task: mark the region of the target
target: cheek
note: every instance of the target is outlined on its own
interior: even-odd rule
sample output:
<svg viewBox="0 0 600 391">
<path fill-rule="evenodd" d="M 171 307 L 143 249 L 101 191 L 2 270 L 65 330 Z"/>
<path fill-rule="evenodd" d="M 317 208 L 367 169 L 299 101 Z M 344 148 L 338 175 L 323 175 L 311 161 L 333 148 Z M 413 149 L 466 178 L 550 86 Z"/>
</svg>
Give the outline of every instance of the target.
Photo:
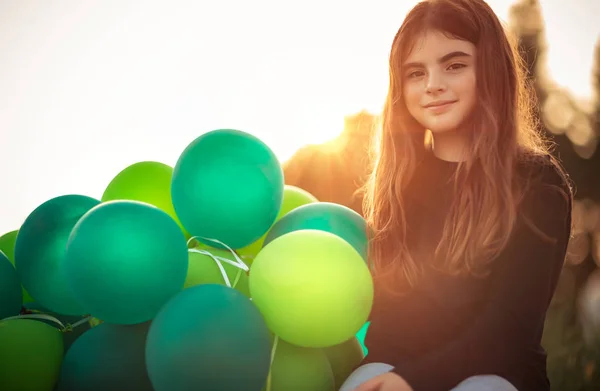
<svg viewBox="0 0 600 391">
<path fill-rule="evenodd" d="M 414 115 L 412 112 L 415 109 L 420 106 L 421 94 L 419 91 L 419 87 L 414 83 L 409 83 L 404 86 L 403 91 L 404 95 L 404 99 L 409 110 Z"/>
</svg>

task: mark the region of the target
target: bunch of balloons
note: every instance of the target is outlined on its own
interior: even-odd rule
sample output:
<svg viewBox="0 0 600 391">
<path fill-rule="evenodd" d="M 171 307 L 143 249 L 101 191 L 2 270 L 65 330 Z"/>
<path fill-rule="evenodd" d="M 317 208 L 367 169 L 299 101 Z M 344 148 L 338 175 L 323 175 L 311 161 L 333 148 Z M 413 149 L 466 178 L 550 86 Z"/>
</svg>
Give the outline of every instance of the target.
<svg viewBox="0 0 600 391">
<path fill-rule="evenodd" d="M 174 167 L 151 161 L 135 163 L 117 174 L 98 199 L 82 195 L 64 195 L 46 201 L 29 214 L 20 228 L 0 238 L 0 389 L 17 389 L 26 391 L 113 390 L 185 391 L 194 389 L 268 391 L 293 390 L 336 391 L 366 354 L 362 341 L 373 300 L 373 284 L 367 262 L 367 228 L 362 216 L 341 205 L 319 201 L 303 189 L 285 184 L 282 168 L 271 149 L 256 137 L 238 130 L 221 129 L 202 134 L 183 151 Z"/>
</svg>

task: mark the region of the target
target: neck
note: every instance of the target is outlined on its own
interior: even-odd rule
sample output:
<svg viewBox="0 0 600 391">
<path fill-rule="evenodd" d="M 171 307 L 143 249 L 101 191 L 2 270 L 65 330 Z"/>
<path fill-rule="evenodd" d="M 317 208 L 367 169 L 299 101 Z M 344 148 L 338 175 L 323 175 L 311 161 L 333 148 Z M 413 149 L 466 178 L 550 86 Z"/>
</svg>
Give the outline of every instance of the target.
<svg viewBox="0 0 600 391">
<path fill-rule="evenodd" d="M 468 156 L 468 141 L 466 137 L 456 132 L 445 132 L 433 134 L 433 139 L 432 143 L 433 149 L 433 153 L 437 158 L 445 161 L 456 162 L 466 161 Z"/>
</svg>

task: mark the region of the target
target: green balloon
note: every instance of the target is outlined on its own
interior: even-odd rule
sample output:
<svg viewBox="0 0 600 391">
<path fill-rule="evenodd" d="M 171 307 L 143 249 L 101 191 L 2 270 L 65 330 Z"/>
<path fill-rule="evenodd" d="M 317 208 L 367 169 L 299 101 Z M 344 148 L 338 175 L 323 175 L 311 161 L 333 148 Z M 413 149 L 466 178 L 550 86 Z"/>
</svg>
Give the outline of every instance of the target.
<svg viewBox="0 0 600 391">
<path fill-rule="evenodd" d="M 350 375 L 361 363 L 364 357 L 362 346 L 356 337 L 352 337 L 351 339 L 340 344 L 325 348 L 324 351 L 330 363 L 335 382 L 335 389 L 339 390 L 342 385 Z"/>
<path fill-rule="evenodd" d="M 18 233 L 18 229 L 5 234 L 0 237 L 0 249 L 7 257 L 14 266 L 14 256 L 15 244 Z"/>
<path fill-rule="evenodd" d="M 64 259 L 64 269 L 68 286 L 88 313 L 108 323 L 126 325 L 141 323 L 152 320 L 165 303 L 182 290 L 188 267 L 188 251 L 185 237 L 173 219 L 164 212 L 149 204 L 136 201 L 122 200 L 103 203 L 93 208 L 80 219 L 72 230 L 67 244 Z"/>
<path fill-rule="evenodd" d="M 36 303 L 53 312 L 65 315 L 84 315 L 86 311 L 76 294 L 68 287 L 65 271 L 65 252 L 70 233 L 76 224 L 84 214 L 94 207 L 100 204 L 100 201 L 83 195 L 71 194 L 53 198 L 43 203 L 31 212 L 21 227 L 15 245 L 15 263 L 16 269 L 23 286 L 30 292 Z"/>
<path fill-rule="evenodd" d="M 209 132 L 200 136 L 189 145 L 180 156 L 174 169 L 171 188 L 173 204 L 179 218 L 191 235 L 201 237 L 199 240 L 213 247 L 224 248 L 216 243 L 203 238 L 216 239 L 235 249 L 246 246 L 260 238 L 273 224 L 281 207 L 284 185 L 282 168 L 272 150 L 259 139 L 245 132 L 229 129 L 222 129 Z"/>
<path fill-rule="evenodd" d="M 0 253 L 0 319 L 18 315 L 21 311 L 22 305 L 22 296 L 21 285 L 14 267 L 1 250 Z"/>
<path fill-rule="evenodd" d="M 221 271 L 214 260 L 211 256 L 191 251 L 189 251 L 189 257 L 188 272 L 184 286 L 184 289 L 201 284 L 217 284 L 226 285 Z M 221 263 L 233 288 L 243 293 L 245 296 L 250 297 L 248 282 L 248 275 L 242 269 L 222 261 Z M 235 262 L 234 256 L 228 251 L 218 249 L 202 250 L 207 251 L 214 256 L 228 259 Z"/>
<path fill-rule="evenodd" d="M 279 237 L 263 248 L 254 260 L 249 275 L 250 293 L 256 306 L 260 309 L 270 329 L 282 339 L 297 346 L 308 347 L 326 347 L 341 343 L 353 337 L 368 318 L 373 300 L 373 282 L 369 269 L 358 252 L 347 242 L 336 235 L 321 230 L 298 230 Z"/>
<path fill-rule="evenodd" d="M 146 161 L 133 164 L 124 169 L 115 177 L 112 180 L 105 190 L 101 200 L 103 202 L 118 200 L 131 200 L 144 202 L 152 205 L 162 210 L 174 219 L 188 237 L 189 235 L 180 222 L 175 212 L 171 197 L 171 184 L 173 168 L 163 163 L 151 161 Z"/>
<path fill-rule="evenodd" d="M 306 348 L 295 346 L 279 339 L 275 352 L 270 374 L 270 391 L 336 391 L 332 370 L 326 355 L 322 349 L 316 348 Z"/>
<path fill-rule="evenodd" d="M 13 319 L 0 322 L 0 380 L 3 390 L 36 391 L 53 391 L 59 376 L 63 355 L 63 342 L 62 333 L 57 328 L 36 320 L 26 319 Z"/>
<path fill-rule="evenodd" d="M 332 233 L 344 239 L 356 249 L 366 262 L 367 260 L 368 244 L 367 225 L 363 217 L 353 210 L 345 206 L 339 204 L 327 202 L 318 202 L 304 205 L 296 208 L 283 217 L 270 229 L 264 242 L 264 246 L 268 245 L 273 240 L 287 233 L 299 230 L 320 230 Z"/>
<path fill-rule="evenodd" d="M 19 231 L 15 230 L 10 232 L 9 232 L 0 237 L 0 251 L 4 252 L 4 253 L 12 264 L 15 265 L 14 256 L 14 252 L 16 239 Z M 26 303 L 34 302 L 34 300 L 24 287 L 21 287 L 23 300 L 21 302 Z"/>
</svg>

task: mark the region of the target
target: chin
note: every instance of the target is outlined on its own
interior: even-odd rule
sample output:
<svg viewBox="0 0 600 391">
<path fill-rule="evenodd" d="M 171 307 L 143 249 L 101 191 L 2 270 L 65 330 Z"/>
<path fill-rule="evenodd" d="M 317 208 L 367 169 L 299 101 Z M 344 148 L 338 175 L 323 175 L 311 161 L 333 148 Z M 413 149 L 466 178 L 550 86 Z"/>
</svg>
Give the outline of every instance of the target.
<svg viewBox="0 0 600 391">
<path fill-rule="evenodd" d="M 433 134 L 449 133 L 455 131 L 458 127 L 458 125 L 453 123 L 443 124 L 438 124 L 432 124 L 426 128 L 430 130 Z"/>
</svg>

